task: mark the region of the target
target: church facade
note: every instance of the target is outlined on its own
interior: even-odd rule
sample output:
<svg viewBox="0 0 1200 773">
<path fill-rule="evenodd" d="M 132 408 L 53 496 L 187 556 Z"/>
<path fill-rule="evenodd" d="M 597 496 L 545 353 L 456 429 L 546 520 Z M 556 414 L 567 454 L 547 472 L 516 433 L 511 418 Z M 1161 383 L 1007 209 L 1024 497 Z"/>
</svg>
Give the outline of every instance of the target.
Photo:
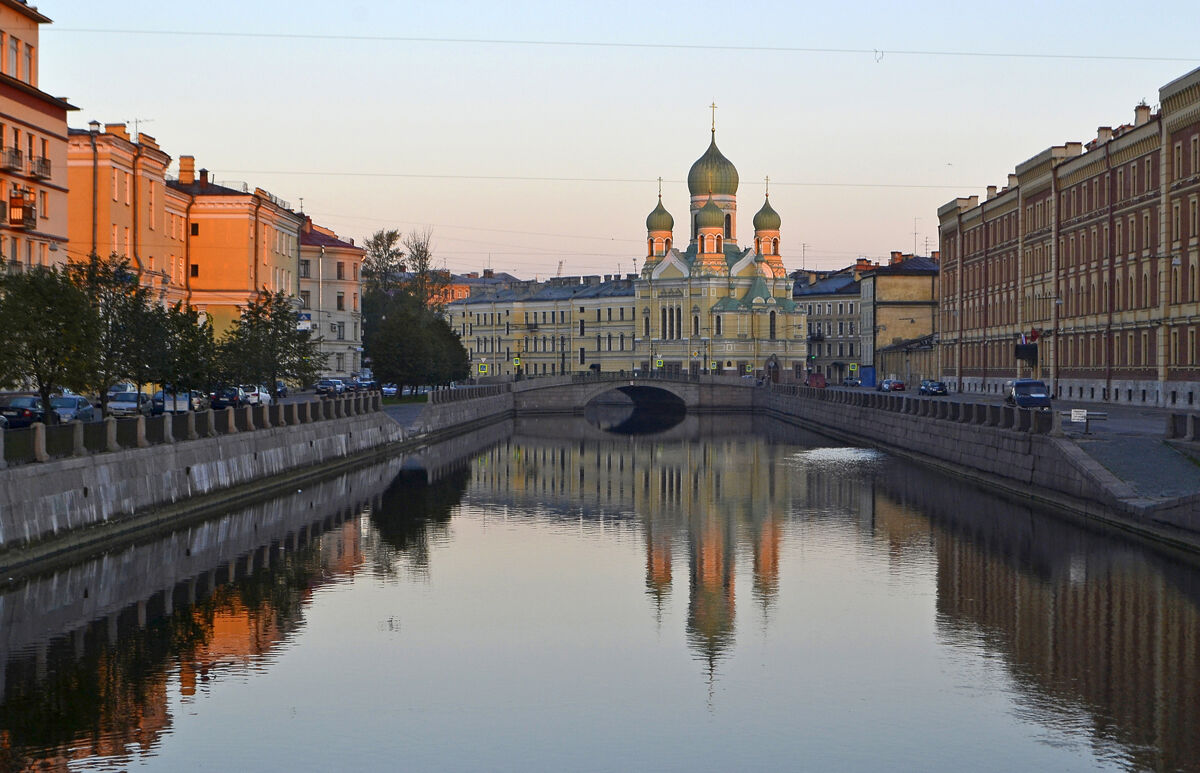
<svg viewBox="0 0 1200 773">
<path fill-rule="evenodd" d="M 752 221 L 753 234 L 743 247 L 738 238 L 738 171 L 716 146 L 714 127 L 708 150 L 692 165 L 688 178 L 690 200 L 684 247 L 675 242 L 675 220 L 660 200 L 646 219 L 647 245 L 642 271 L 625 277 L 571 277 L 511 288 L 496 294 L 479 293 L 447 305 L 449 320 L 471 355 L 474 376 L 542 375 L 592 371 L 625 371 L 759 375 L 777 379 L 791 373 L 803 379 L 808 351 L 806 318 L 792 298 L 793 282 L 785 270 L 781 255 L 781 218 L 770 205 L 768 192 Z"/>
</svg>

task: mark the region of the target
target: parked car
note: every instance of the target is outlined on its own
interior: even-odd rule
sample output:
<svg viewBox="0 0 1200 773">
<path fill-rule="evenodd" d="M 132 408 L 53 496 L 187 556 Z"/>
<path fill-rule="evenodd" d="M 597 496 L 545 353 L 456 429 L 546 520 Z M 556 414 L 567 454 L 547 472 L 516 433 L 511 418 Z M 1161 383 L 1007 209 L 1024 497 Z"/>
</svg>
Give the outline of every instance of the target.
<svg viewBox="0 0 1200 773">
<path fill-rule="evenodd" d="M 208 402 L 203 393 L 194 390 L 177 392 L 159 390 L 152 395 L 152 412 L 156 415 L 167 412 L 176 413 L 205 410 Z"/>
<path fill-rule="evenodd" d="M 919 394 L 924 395 L 948 395 L 948 390 L 947 386 L 943 381 L 929 380 L 922 380 L 918 390 Z"/>
<path fill-rule="evenodd" d="M 1052 407 L 1050 391 L 1044 382 L 1034 379 L 1014 379 L 1006 382 L 1004 386 L 1004 402 L 1008 405 L 1013 405 L 1017 407 L 1042 411 L 1050 411 Z"/>
<path fill-rule="evenodd" d="M 398 388 L 396 384 L 383 384 L 381 388 L 382 395 L 386 397 L 392 397 L 396 396 L 398 392 Z"/>
<path fill-rule="evenodd" d="M 51 406 L 62 422 L 77 420 L 85 422 L 90 422 L 96 420 L 96 409 L 87 398 L 77 395 L 66 395 L 51 398 Z"/>
<path fill-rule="evenodd" d="M 119 382 L 109 387 L 107 394 L 110 399 L 112 395 L 124 392 L 137 392 L 138 390 L 137 386 L 131 382 Z"/>
<path fill-rule="evenodd" d="M 842 381 L 842 385 L 846 387 L 861 387 L 861 380 L 857 378 L 844 378 Z"/>
<path fill-rule="evenodd" d="M 210 404 L 213 409 L 223 409 L 227 407 L 232 407 L 237 408 L 247 404 L 244 392 L 241 387 L 225 387 L 217 390 L 210 395 Z"/>
<path fill-rule="evenodd" d="M 890 379 L 884 379 L 879 382 L 876 386 L 876 391 L 885 392 L 889 391 L 890 387 L 891 381 Z"/>
<path fill-rule="evenodd" d="M 270 405 L 272 401 L 271 392 L 261 385 L 243 385 L 242 389 L 244 393 L 246 402 L 251 405 Z"/>
<path fill-rule="evenodd" d="M 345 384 L 339 379 L 321 379 L 315 386 L 316 393 L 320 395 L 336 395 L 344 393 L 346 390 Z"/>
<path fill-rule="evenodd" d="M 4 415 L 0 415 L 0 430 L 8 429 L 9 425 L 7 418 Z"/>
<path fill-rule="evenodd" d="M 149 395 L 138 392 L 119 392 L 110 396 L 107 405 L 107 411 L 110 416 L 134 416 L 141 415 L 148 416 L 152 414 L 153 408 Z"/>
<path fill-rule="evenodd" d="M 287 398 L 289 393 L 288 387 L 285 382 L 278 380 L 275 383 L 275 398 Z"/>
<path fill-rule="evenodd" d="M 906 385 L 902 380 L 896 379 L 891 379 L 889 382 L 889 388 L 885 391 L 893 392 L 906 390 Z"/>
<path fill-rule="evenodd" d="M 13 429 L 27 427 L 34 423 L 45 422 L 45 414 L 40 397 L 33 395 L 14 395 L 7 398 L 4 405 L 0 406 L 0 415 L 7 419 L 8 427 Z"/>
</svg>

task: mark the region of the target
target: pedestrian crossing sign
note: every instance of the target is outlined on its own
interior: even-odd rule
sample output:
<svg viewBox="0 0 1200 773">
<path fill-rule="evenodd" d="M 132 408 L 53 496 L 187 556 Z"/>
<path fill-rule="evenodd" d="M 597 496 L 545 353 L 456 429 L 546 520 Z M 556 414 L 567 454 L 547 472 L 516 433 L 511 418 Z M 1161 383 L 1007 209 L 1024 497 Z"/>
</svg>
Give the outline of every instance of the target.
<svg viewBox="0 0 1200 773">
<path fill-rule="evenodd" d="M 478 373 L 485 376 L 488 372 L 488 364 L 484 363 L 480 363 L 478 366 Z"/>
</svg>

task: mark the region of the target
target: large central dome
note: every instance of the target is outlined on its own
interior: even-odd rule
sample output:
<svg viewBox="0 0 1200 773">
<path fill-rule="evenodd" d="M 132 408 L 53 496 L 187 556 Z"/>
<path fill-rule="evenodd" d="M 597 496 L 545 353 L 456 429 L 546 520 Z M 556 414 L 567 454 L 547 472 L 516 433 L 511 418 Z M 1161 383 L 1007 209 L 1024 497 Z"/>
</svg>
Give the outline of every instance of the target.
<svg viewBox="0 0 1200 773">
<path fill-rule="evenodd" d="M 736 168 L 719 150 L 715 144 L 715 130 L 710 145 L 705 153 L 691 167 L 688 177 L 689 192 L 693 197 L 702 196 L 710 193 L 716 195 L 736 195 L 739 180 Z"/>
</svg>

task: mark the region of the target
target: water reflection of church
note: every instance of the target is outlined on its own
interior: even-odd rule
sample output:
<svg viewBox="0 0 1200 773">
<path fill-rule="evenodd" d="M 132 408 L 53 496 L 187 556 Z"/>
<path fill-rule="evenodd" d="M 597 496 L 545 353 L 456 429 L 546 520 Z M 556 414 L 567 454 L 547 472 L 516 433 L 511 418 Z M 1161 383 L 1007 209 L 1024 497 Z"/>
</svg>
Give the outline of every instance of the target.
<svg viewBox="0 0 1200 773">
<path fill-rule="evenodd" d="M 794 480 L 782 472 L 781 455 L 793 449 L 762 443 L 760 437 L 744 435 L 723 435 L 706 443 L 633 438 L 611 441 L 562 441 L 521 435 L 491 449 L 478 460 L 473 495 L 513 506 L 513 510 L 612 523 L 639 518 L 646 543 L 646 591 L 659 618 L 677 588 L 676 567 L 681 559 L 687 561 L 687 635 L 690 646 L 711 673 L 735 640 L 736 572 L 738 557 L 750 553 L 753 598 L 766 614 L 777 594 L 782 517 L 792 498 Z"/>
</svg>

